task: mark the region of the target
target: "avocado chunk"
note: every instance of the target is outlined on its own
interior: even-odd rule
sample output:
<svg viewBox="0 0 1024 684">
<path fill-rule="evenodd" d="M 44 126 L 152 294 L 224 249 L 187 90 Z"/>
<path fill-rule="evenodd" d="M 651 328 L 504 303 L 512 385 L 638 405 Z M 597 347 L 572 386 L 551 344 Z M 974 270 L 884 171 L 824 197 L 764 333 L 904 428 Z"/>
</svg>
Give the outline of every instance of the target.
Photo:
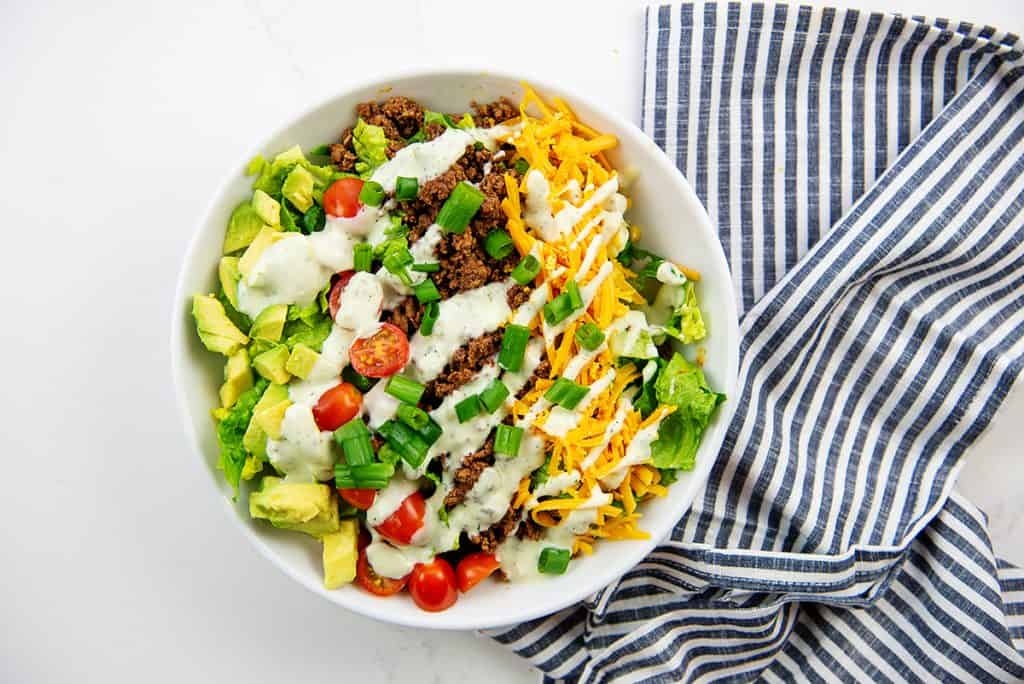
<svg viewBox="0 0 1024 684">
<path fill-rule="evenodd" d="M 257 189 L 254 193 L 251 204 L 265 224 L 272 226 L 280 224 L 280 204 L 263 190 Z"/>
<path fill-rule="evenodd" d="M 247 350 L 242 348 L 230 356 L 226 362 L 224 374 L 225 380 L 219 391 L 222 407 L 229 408 L 234 405 L 240 395 L 253 386 L 253 376 L 250 368 Z"/>
<path fill-rule="evenodd" d="M 282 423 L 287 410 L 292 404 L 291 400 L 286 400 L 280 402 L 253 415 L 252 422 L 270 438 L 276 440 L 280 440 L 282 436 Z"/>
<path fill-rule="evenodd" d="M 206 348 L 211 351 L 221 353 L 227 356 L 232 355 L 248 343 L 249 338 L 230 321 L 223 306 L 213 295 L 194 295 L 192 313 L 196 323 L 198 335 Z"/>
<path fill-rule="evenodd" d="M 339 531 L 326 534 L 322 537 L 323 549 L 324 585 L 326 589 L 331 590 L 353 581 L 356 576 L 358 527 L 356 519 L 349 518 L 340 521 Z"/>
<path fill-rule="evenodd" d="M 290 234 L 281 233 L 279 227 L 273 227 L 265 226 L 258 234 L 246 250 L 240 259 L 238 266 L 240 272 L 242 276 L 248 277 L 252 269 L 255 265 L 264 251 L 273 244 L 279 240 Z"/>
<path fill-rule="evenodd" d="M 218 269 L 218 274 L 221 288 L 231 305 L 237 309 L 238 305 L 237 294 L 237 288 L 241 275 L 238 265 L 240 261 L 238 257 L 225 256 L 221 258 Z"/>
<path fill-rule="evenodd" d="M 280 168 L 292 164 L 304 162 L 306 159 L 300 145 L 295 145 L 275 156 L 272 163 L 276 167 Z"/>
<path fill-rule="evenodd" d="M 257 235 L 266 224 L 249 201 L 236 206 L 230 217 L 222 249 L 224 254 L 230 254 L 238 251 L 250 245 Z"/>
<path fill-rule="evenodd" d="M 319 358 L 319 354 L 311 348 L 300 342 L 294 346 L 285 367 L 288 372 L 302 379 L 306 379 L 311 372 L 314 366 Z"/>
<path fill-rule="evenodd" d="M 305 213 L 313 204 L 314 177 L 307 169 L 300 165 L 295 167 L 286 178 L 282 187 L 282 193 L 300 212 Z"/>
<path fill-rule="evenodd" d="M 287 345 L 278 345 L 268 351 L 262 353 L 255 357 L 252 362 L 253 368 L 262 376 L 273 383 L 285 385 L 291 377 L 285 367 L 290 354 Z"/>
<path fill-rule="evenodd" d="M 288 314 L 288 304 L 278 304 L 266 307 L 257 316 L 249 333 L 250 337 L 276 342 L 280 340 Z"/>
<path fill-rule="evenodd" d="M 339 531 L 340 525 L 337 503 L 329 486 L 318 483 L 287 483 L 279 478 L 267 476 L 263 478 L 260 490 L 251 494 L 249 500 L 250 514 L 253 519 L 266 519 L 275 527 L 303 532 L 312 536 L 318 537 Z"/>
<path fill-rule="evenodd" d="M 242 478 L 248 480 L 261 471 L 266 460 L 267 433 L 257 424 L 256 416 L 273 409 L 278 404 L 286 402 L 290 405 L 289 395 L 286 385 L 270 384 L 254 407 L 253 416 L 243 436 L 242 444 L 248 455 L 242 471 Z"/>
</svg>

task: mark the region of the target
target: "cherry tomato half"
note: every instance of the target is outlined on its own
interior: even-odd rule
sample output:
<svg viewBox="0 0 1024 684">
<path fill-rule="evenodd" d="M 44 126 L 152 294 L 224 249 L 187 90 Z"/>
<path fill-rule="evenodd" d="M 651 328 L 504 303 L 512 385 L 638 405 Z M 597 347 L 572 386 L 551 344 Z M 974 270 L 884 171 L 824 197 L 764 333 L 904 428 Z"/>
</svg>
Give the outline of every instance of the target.
<svg viewBox="0 0 1024 684">
<path fill-rule="evenodd" d="M 329 312 L 332 319 L 336 318 L 340 306 L 342 293 L 348 283 L 355 274 L 354 270 L 339 272 L 337 278 L 332 286 L 328 296 Z"/>
<path fill-rule="evenodd" d="M 376 490 L 372 489 L 350 488 L 343 488 L 338 490 L 340 496 L 349 504 L 361 510 L 366 510 L 370 508 L 375 500 Z"/>
<path fill-rule="evenodd" d="M 417 531 L 423 526 L 425 513 L 425 500 L 420 492 L 414 492 L 404 499 L 396 511 L 375 528 L 383 536 L 395 542 L 402 544 L 409 544 Z"/>
<path fill-rule="evenodd" d="M 455 574 L 450 564 L 442 558 L 436 556 L 431 562 L 418 564 L 414 568 L 410 576 L 409 589 L 411 595 L 416 604 L 423 610 L 434 612 L 442 611 L 452 606 L 456 601 L 458 597 Z"/>
<path fill-rule="evenodd" d="M 334 431 L 358 415 L 362 401 L 362 395 L 355 386 L 346 381 L 329 389 L 322 394 L 312 409 L 314 419 L 320 431 Z"/>
<path fill-rule="evenodd" d="M 458 587 L 461 592 L 467 592 L 494 572 L 500 565 L 494 554 L 483 552 L 476 552 L 468 555 L 459 562 L 456 569 Z"/>
<path fill-rule="evenodd" d="M 359 553 L 357 564 L 357 581 L 367 591 L 378 596 L 390 596 L 403 590 L 407 584 L 408 578 L 394 579 L 381 576 L 374 571 L 368 560 L 365 547 Z"/>
<path fill-rule="evenodd" d="M 334 182 L 325 192 L 323 198 L 323 207 L 328 215 L 339 217 L 350 218 L 356 215 L 362 205 L 358 198 L 363 186 L 363 181 L 357 178 L 343 178 Z"/>
<path fill-rule="evenodd" d="M 351 346 L 349 354 L 351 366 L 359 373 L 367 377 L 380 378 L 391 376 L 401 370 L 409 360 L 409 344 L 407 336 L 401 329 L 390 323 L 383 323 L 370 337 L 357 338 Z"/>
</svg>

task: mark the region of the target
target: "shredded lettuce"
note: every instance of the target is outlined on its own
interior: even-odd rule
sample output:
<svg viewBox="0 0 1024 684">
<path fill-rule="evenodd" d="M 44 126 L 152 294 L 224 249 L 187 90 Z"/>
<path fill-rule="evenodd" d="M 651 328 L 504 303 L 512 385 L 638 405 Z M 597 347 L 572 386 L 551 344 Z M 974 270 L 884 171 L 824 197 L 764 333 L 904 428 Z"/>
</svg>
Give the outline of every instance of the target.
<svg viewBox="0 0 1024 684">
<path fill-rule="evenodd" d="M 362 178 L 368 178 L 377 167 L 387 161 L 386 151 L 387 141 L 382 127 L 370 125 L 360 118 L 352 132 L 354 149 L 358 159 L 355 166 L 356 170 Z"/>
<path fill-rule="evenodd" d="M 685 344 L 689 344 L 703 339 L 706 335 L 706 328 L 697 301 L 694 283 L 689 281 L 684 285 L 671 287 L 681 287 L 685 293 L 680 305 L 675 308 L 664 328 L 664 332 Z"/>
<path fill-rule="evenodd" d="M 662 421 L 659 430 L 659 437 L 652 445 L 652 462 L 655 467 L 689 470 L 694 467 L 696 455 L 702 436 L 716 409 L 725 399 L 725 395 L 712 391 L 700 367 L 687 361 L 681 354 L 676 353 L 657 377 L 655 384 L 655 394 L 659 403 L 676 406 L 678 410 Z"/>
<path fill-rule="evenodd" d="M 317 317 L 308 316 L 306 320 L 293 320 L 286 323 L 283 333 L 283 340 L 289 349 L 293 349 L 296 344 L 302 343 L 319 353 L 325 340 L 330 334 L 333 324 L 332 319 L 320 312 Z M 313 320 L 311 325 L 307 320 Z"/>
<path fill-rule="evenodd" d="M 645 419 L 658 407 L 658 401 L 656 396 L 655 385 L 661 371 L 667 363 L 659 357 L 647 362 L 656 364 L 657 369 L 650 379 L 642 384 L 641 390 L 638 396 L 634 402 L 634 408 L 640 412 L 643 419 Z"/>
<path fill-rule="evenodd" d="M 246 460 L 247 453 L 243 446 L 243 437 L 252 417 L 253 409 L 268 385 L 266 379 L 260 378 L 255 385 L 240 396 L 228 414 L 217 426 L 217 436 L 220 449 L 220 460 L 218 466 L 223 472 L 234 493 L 233 500 L 237 499 L 239 483 Z"/>
</svg>

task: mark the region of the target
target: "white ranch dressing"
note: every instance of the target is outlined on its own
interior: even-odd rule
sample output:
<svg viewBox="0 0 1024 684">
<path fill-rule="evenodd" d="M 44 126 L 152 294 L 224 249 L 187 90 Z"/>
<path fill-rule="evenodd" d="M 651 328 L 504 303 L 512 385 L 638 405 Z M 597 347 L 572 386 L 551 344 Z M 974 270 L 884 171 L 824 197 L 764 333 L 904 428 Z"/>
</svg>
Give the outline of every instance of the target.
<svg viewBox="0 0 1024 684">
<path fill-rule="evenodd" d="M 637 432 L 630 442 L 622 458 L 611 471 L 601 478 L 601 484 L 608 489 L 614 489 L 620 486 L 629 468 L 635 465 L 649 462 L 651 458 L 651 445 L 658 437 L 658 430 L 665 416 L 664 416 Z"/>
<path fill-rule="evenodd" d="M 562 376 L 574 381 L 583 368 L 608 347 L 606 341 L 594 350 L 581 349 L 567 364 Z M 528 427 L 533 426 L 538 416 L 552 404 L 549 400 L 541 396 L 530 409 L 516 424 L 521 427 Z"/>
<path fill-rule="evenodd" d="M 267 439 L 267 454 L 271 463 L 277 470 L 285 475 L 285 480 L 291 482 L 311 482 L 329 479 L 332 475 L 335 458 L 330 447 L 331 432 L 321 432 L 317 426 L 310 407 L 303 404 L 293 404 L 286 410 L 281 426 L 282 436 L 281 440 Z"/>
<path fill-rule="evenodd" d="M 365 272 L 357 272 L 350 279 L 345 287 L 335 319 L 335 326 L 358 332 L 357 336 L 365 336 L 366 331 L 377 326 L 383 300 L 383 288 L 380 281 L 375 275 Z"/>
<path fill-rule="evenodd" d="M 577 485 L 580 481 L 580 473 L 572 469 L 572 471 L 551 476 L 533 492 L 533 496 L 527 502 L 524 506 L 524 518 L 527 511 L 532 510 L 540 503 L 540 499 L 546 496 L 555 496 Z"/>
<path fill-rule="evenodd" d="M 366 513 L 367 526 L 373 528 L 381 524 L 395 512 L 406 498 L 418 490 L 418 483 L 414 480 L 403 477 L 400 473 L 396 473 L 385 488 L 378 491 L 373 503 Z"/>
<path fill-rule="evenodd" d="M 545 433 L 555 437 L 563 438 L 572 430 L 578 427 L 583 416 L 589 414 L 588 409 L 612 383 L 615 379 L 616 373 L 615 368 L 611 368 L 590 385 L 588 393 L 572 411 L 559 406 L 553 407 L 543 425 L 539 426 Z"/>
<path fill-rule="evenodd" d="M 547 180 L 539 170 L 533 169 L 527 173 L 525 181 L 526 198 L 523 218 L 526 225 L 535 229 L 547 243 L 553 243 L 562 240 L 585 215 L 617 193 L 618 187 L 618 176 L 613 176 L 594 191 L 588 199 L 579 206 L 568 204 L 554 215 L 549 198 L 550 186 Z"/>
<path fill-rule="evenodd" d="M 348 363 L 348 355 L 349 349 L 356 336 L 355 331 L 345 329 L 335 325 L 323 344 L 319 356 L 305 380 L 294 380 L 287 385 L 290 399 L 293 403 L 312 406 L 326 390 L 338 384 L 341 371 Z"/>
<path fill-rule="evenodd" d="M 439 303 L 439 315 L 431 335 L 415 334 L 410 341 L 410 361 L 406 372 L 417 381 L 424 383 L 434 379 L 444 368 L 458 349 L 470 340 L 497 329 L 509 318 L 511 311 L 507 303 L 506 295 L 513 282 L 509 281 L 492 283 L 476 289 L 457 294 Z"/>
<path fill-rule="evenodd" d="M 517 309 L 510 320 L 510 323 L 529 327 L 535 317 L 539 314 L 547 300 L 549 295 L 550 289 L 546 282 L 535 289 L 530 295 L 527 301 Z"/>
<path fill-rule="evenodd" d="M 624 228 L 623 213 L 625 209 L 625 202 L 623 198 L 621 209 L 616 211 L 603 211 L 598 216 L 603 227 L 601 231 L 589 244 L 577 272 L 577 279 L 582 280 L 589 272 L 601 248 L 612 241 Z M 612 203 L 616 198 L 621 198 L 621 195 L 617 195 L 608 201 Z"/>
<path fill-rule="evenodd" d="M 378 167 L 371 176 L 372 180 L 381 184 L 386 192 L 393 193 L 398 176 L 416 178 L 420 185 L 444 173 L 464 154 L 467 146 L 480 142 L 489 150 L 495 150 L 499 140 L 507 138 L 515 132 L 516 127 L 501 125 L 486 129 L 474 128 L 469 129 L 447 128 L 442 135 L 433 140 L 409 145 L 399 150 L 392 159 Z"/>
<path fill-rule="evenodd" d="M 394 417 L 401 402 L 396 398 L 386 392 L 387 380 L 376 383 L 368 392 L 363 395 L 362 411 L 368 418 L 368 424 L 370 428 L 375 430 L 387 421 Z"/>
<path fill-rule="evenodd" d="M 432 558 L 435 552 L 431 548 L 406 545 L 394 545 L 379 537 L 376 533 L 372 533 L 374 540 L 366 548 L 367 559 L 377 575 L 393 579 L 401 579 L 411 573 L 415 566 L 420 563 L 428 563 Z"/>
<path fill-rule="evenodd" d="M 656 273 L 656 277 L 659 282 L 672 285 L 684 285 L 688 282 L 686 276 L 680 272 L 676 266 L 668 261 L 664 261 L 658 267 Z"/>
<path fill-rule="evenodd" d="M 610 442 L 623 428 L 626 418 L 633 410 L 632 398 L 635 394 L 635 390 L 626 395 L 625 392 L 620 398 L 613 418 L 606 427 L 602 437 L 601 443 L 593 447 L 581 463 L 580 467 L 583 472 L 589 470 L 601 455 L 605 452 Z"/>
</svg>

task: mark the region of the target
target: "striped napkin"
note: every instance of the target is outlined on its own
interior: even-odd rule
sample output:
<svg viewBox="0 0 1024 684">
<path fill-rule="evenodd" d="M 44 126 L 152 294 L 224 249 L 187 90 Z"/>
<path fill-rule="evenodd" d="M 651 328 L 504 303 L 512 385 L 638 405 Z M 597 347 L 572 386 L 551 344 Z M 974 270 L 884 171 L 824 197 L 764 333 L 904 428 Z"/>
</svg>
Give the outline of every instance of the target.
<svg viewBox="0 0 1024 684">
<path fill-rule="evenodd" d="M 743 336 L 737 409 L 706 489 L 666 542 L 643 563 L 584 604 L 530 623 L 489 633 L 555 679 L 584 682 L 749 680 L 790 681 L 1006 681 L 1024 678 L 1024 573 L 994 557 L 983 514 L 951 490 L 968 449 L 992 420 L 1024 362 L 1024 41 L 991 28 L 924 18 L 769 4 L 697 3 L 647 9 L 643 126 L 693 184 L 718 228 L 734 275 Z"/>
</svg>

